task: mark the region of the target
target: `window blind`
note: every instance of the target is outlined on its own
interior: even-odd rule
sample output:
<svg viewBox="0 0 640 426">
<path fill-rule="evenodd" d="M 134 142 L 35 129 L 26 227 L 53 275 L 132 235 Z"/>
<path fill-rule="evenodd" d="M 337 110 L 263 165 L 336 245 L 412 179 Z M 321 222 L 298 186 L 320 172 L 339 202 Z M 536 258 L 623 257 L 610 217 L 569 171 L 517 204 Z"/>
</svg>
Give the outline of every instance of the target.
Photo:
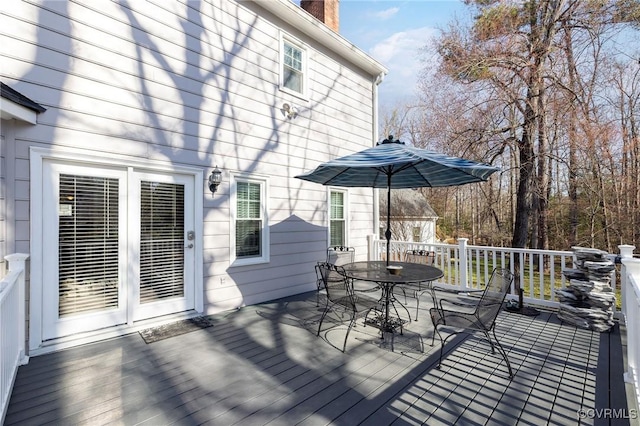
<svg viewBox="0 0 640 426">
<path fill-rule="evenodd" d="M 262 218 L 261 195 L 261 185 L 257 183 L 245 182 L 237 182 L 237 209 L 236 232 L 236 257 L 262 256 Z"/>
<path fill-rule="evenodd" d="M 59 279 L 59 317 L 63 317 L 86 312 L 99 311 L 118 307 L 118 249 L 119 245 L 118 200 L 118 179 L 61 174 L 59 188 L 59 237 L 58 241 Z"/>
<path fill-rule="evenodd" d="M 330 192 L 330 245 L 334 246 L 345 245 L 345 224 L 344 197 L 344 193 L 340 192 Z"/>
<path fill-rule="evenodd" d="M 140 240 L 140 304 L 149 303 L 155 301 L 184 296 L 184 186 L 177 184 L 141 181 Z"/>
</svg>

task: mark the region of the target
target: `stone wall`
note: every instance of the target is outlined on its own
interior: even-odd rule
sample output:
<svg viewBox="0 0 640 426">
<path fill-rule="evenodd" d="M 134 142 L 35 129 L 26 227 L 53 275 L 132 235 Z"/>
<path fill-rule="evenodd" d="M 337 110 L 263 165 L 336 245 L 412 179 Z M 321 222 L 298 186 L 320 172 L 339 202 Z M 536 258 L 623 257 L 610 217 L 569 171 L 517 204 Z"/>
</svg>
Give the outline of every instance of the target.
<svg viewBox="0 0 640 426">
<path fill-rule="evenodd" d="M 608 252 L 590 248 L 573 247 L 575 269 L 567 269 L 562 272 L 569 281 L 569 285 L 557 292 L 560 305 L 557 315 L 563 321 L 568 322 L 582 328 L 601 332 L 609 330 L 614 325 L 613 316 L 613 308 L 616 302 L 615 292 L 611 286 L 611 274 L 615 269 L 615 263 L 607 258 Z"/>
</svg>

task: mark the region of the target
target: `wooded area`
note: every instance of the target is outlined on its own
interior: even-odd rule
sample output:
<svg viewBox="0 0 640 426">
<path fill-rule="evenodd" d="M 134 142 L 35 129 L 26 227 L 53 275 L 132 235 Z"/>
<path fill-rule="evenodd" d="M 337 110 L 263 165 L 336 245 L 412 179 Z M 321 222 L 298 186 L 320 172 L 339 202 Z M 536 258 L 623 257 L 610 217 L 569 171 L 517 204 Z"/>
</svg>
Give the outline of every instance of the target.
<svg viewBox="0 0 640 426">
<path fill-rule="evenodd" d="M 384 117 L 382 134 L 402 135 L 405 141 L 418 146 L 500 166 L 502 171 L 485 183 L 452 188 L 422 190 L 439 217 L 440 238 L 468 236 L 474 244 L 566 250 L 575 245 L 595 247 L 615 253 L 619 244 L 640 245 L 640 5 L 637 0 L 510 1 L 466 0 L 474 19 L 449 23 L 432 46 L 425 46 L 425 55 L 434 51 L 436 58 L 425 58 L 425 68 L 419 90 L 421 99 L 414 104 L 398 106 Z"/>
</svg>

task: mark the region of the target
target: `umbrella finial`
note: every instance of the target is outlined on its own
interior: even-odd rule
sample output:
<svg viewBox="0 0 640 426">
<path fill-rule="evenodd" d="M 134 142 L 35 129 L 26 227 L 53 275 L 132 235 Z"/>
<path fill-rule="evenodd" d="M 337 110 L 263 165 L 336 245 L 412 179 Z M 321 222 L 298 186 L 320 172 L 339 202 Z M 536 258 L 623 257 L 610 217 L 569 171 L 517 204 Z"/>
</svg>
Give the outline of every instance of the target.
<svg viewBox="0 0 640 426">
<path fill-rule="evenodd" d="M 387 139 L 385 139 L 381 142 L 377 143 L 377 145 L 383 144 L 394 143 L 399 144 L 403 144 L 404 146 L 404 143 L 397 139 L 395 140 L 393 139 L 393 135 L 389 135 Z"/>
</svg>

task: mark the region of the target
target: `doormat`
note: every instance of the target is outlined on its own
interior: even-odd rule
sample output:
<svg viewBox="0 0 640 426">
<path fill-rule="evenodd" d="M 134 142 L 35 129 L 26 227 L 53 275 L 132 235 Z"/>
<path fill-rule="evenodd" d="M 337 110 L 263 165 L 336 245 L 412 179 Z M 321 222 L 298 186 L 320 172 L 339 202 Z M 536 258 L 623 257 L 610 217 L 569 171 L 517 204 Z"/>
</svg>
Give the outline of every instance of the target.
<svg viewBox="0 0 640 426">
<path fill-rule="evenodd" d="M 163 325 L 143 330 L 139 332 L 144 341 L 148 344 L 194 331 L 204 329 L 213 326 L 213 322 L 207 317 L 200 316 Z"/>
</svg>

